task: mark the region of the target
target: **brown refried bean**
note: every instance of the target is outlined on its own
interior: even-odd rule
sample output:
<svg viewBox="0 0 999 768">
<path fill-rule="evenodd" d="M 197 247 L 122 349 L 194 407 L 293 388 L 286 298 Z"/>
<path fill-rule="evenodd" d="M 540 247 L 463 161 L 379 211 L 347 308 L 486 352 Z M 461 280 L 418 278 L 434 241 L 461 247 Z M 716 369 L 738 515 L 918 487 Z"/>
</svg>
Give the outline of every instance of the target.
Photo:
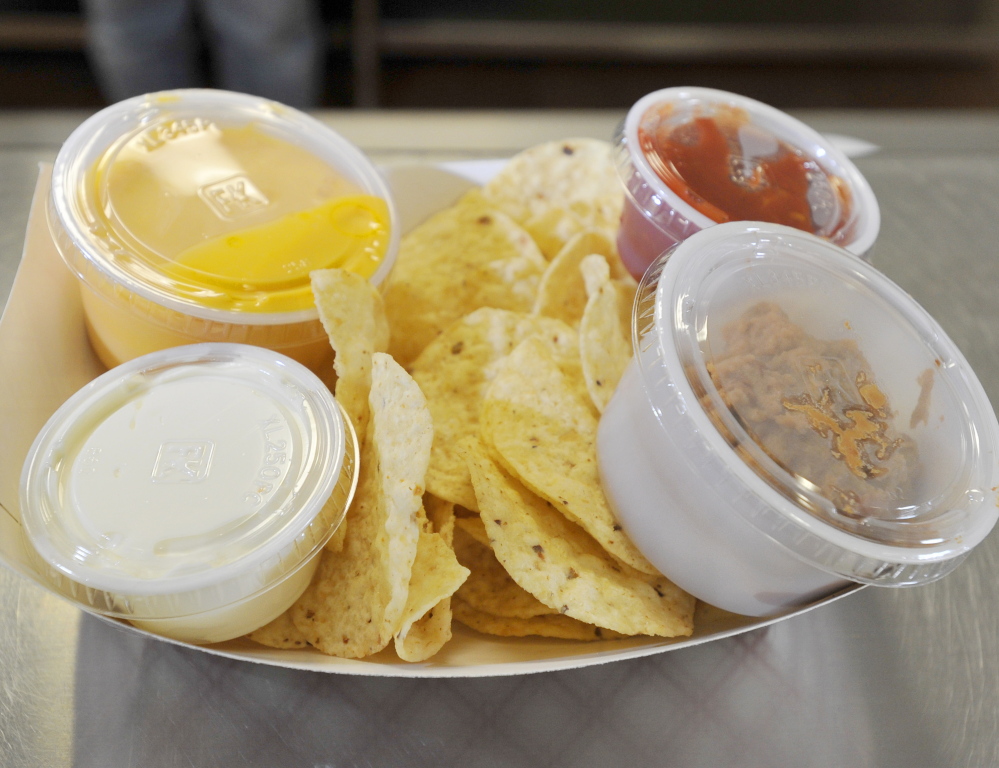
<svg viewBox="0 0 999 768">
<path fill-rule="evenodd" d="M 809 335 L 774 302 L 760 302 L 750 307 L 741 317 L 721 328 L 725 351 L 708 364 L 708 371 L 724 402 L 758 445 L 781 467 L 805 480 L 848 517 L 897 518 L 912 492 L 919 461 L 915 442 L 894 429 L 894 416 L 887 398 L 877 384 L 870 365 L 852 339 L 822 340 Z"/>
</svg>

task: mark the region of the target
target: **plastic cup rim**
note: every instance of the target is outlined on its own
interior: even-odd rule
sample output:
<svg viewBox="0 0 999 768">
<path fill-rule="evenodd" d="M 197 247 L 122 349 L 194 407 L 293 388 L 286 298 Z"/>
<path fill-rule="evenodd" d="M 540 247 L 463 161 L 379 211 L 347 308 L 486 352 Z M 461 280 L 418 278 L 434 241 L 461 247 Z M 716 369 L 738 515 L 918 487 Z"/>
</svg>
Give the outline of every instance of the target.
<svg viewBox="0 0 999 768">
<path fill-rule="evenodd" d="M 693 405 L 685 410 L 711 450 L 742 483 L 767 505 L 779 512 L 782 517 L 824 541 L 854 554 L 897 564 L 917 564 L 949 560 L 960 556 L 979 544 L 991 531 L 998 513 L 977 515 L 961 537 L 961 548 L 956 552 L 954 540 L 923 547 L 894 545 L 863 538 L 842 530 L 802 509 L 773 488 L 736 454 L 700 404 L 683 368 L 673 337 L 673 328 L 665 328 L 657 321 L 652 330 L 670 379 L 685 401 Z M 931 323 L 938 330 L 937 339 L 950 350 L 951 356 L 966 375 L 967 391 L 984 423 L 975 425 L 995 449 L 999 448 L 999 424 L 987 398 L 983 388 L 962 353 L 926 311 L 891 280 L 862 260 L 851 258 L 843 266 L 859 270 L 876 283 L 880 291 L 891 293 L 907 306 L 907 320 Z M 812 240 L 819 247 L 839 251 L 843 248 L 814 235 L 792 228 L 769 223 L 737 221 L 719 224 L 696 233 L 676 246 L 663 269 L 655 290 L 656 307 L 672 306 L 672 300 L 666 294 L 675 284 L 679 266 L 689 253 L 740 233 L 757 232 Z M 655 407 L 654 388 L 640 354 L 637 358 L 645 395 L 650 405 Z"/>
<path fill-rule="evenodd" d="M 717 89 L 694 86 L 675 86 L 648 93 L 629 109 L 622 127 L 631 163 L 649 186 L 682 216 L 702 230 L 719 224 L 684 201 L 662 181 L 638 147 L 637 129 L 642 118 L 652 106 L 668 101 L 697 98 L 718 103 L 727 103 L 745 109 L 753 117 L 760 117 L 782 128 L 782 137 L 803 150 L 803 144 L 819 145 L 839 170 L 836 175 L 843 177 L 856 197 L 854 205 L 862 214 L 864 227 L 856 238 L 839 246 L 858 256 L 862 256 L 870 250 L 878 236 L 880 228 L 880 208 L 872 189 L 866 179 L 847 156 L 817 131 L 783 111 L 749 97 Z M 643 215 L 655 224 L 655 220 L 640 208 Z"/>
<path fill-rule="evenodd" d="M 69 175 L 72 162 L 99 131 L 116 121 L 130 121 L 115 136 L 141 123 L 142 118 L 136 115 L 143 108 L 156 109 L 155 99 L 161 99 L 163 105 L 203 102 L 217 108 L 253 108 L 266 110 L 304 132 L 317 132 L 335 145 L 336 153 L 344 156 L 351 173 L 338 166 L 339 171 L 361 184 L 371 194 L 382 199 L 388 207 L 390 224 L 389 241 L 382 263 L 369 279 L 373 285 L 379 285 L 389 274 L 397 257 L 400 239 L 398 211 L 386 181 L 375 165 L 354 145 L 332 128 L 302 111 L 266 98 L 231 91 L 203 88 L 188 88 L 147 93 L 115 103 L 92 115 L 73 131 L 60 148 L 53 166 L 48 204 L 50 230 L 57 225 L 71 242 L 79 257 L 91 265 L 105 280 L 157 305 L 190 317 L 236 326 L 271 326 L 318 321 L 318 311 L 315 307 L 281 312 L 252 312 L 206 307 L 153 289 L 146 283 L 126 273 L 113 269 L 104 253 L 90 241 L 71 201 L 73 189 Z M 74 273 L 85 282 L 89 282 L 79 269 L 70 264 Z M 353 175 L 355 170 L 361 172 L 363 179 Z"/>
<path fill-rule="evenodd" d="M 300 363 L 279 353 L 251 345 L 209 342 L 164 349 L 134 359 L 104 373 L 73 394 L 50 418 L 35 438 L 22 469 L 20 483 L 22 525 L 38 556 L 65 578 L 79 585 L 107 593 L 149 598 L 188 594 L 217 587 L 244 575 L 254 567 L 288 546 L 310 526 L 334 492 L 352 445 L 356 448 L 356 440 L 345 434 L 353 429 L 341 407 L 318 377 Z M 333 446 L 339 444 L 339 451 L 333 458 L 333 470 L 326 479 L 312 489 L 307 504 L 296 512 L 294 523 L 286 526 L 260 546 L 223 566 L 177 577 L 160 577 L 146 581 L 141 578 L 74 570 L 60 551 L 45 542 L 44 530 L 35 531 L 35 513 L 26 509 L 25 498 L 36 495 L 36 462 L 54 445 L 73 417 L 97 407 L 128 378 L 142 371 L 173 365 L 192 365 L 234 358 L 282 369 L 293 376 L 299 389 L 318 393 L 319 397 L 312 397 L 314 410 L 323 417 L 327 441 Z M 292 564 L 272 581 L 278 583 L 303 563 Z"/>
</svg>

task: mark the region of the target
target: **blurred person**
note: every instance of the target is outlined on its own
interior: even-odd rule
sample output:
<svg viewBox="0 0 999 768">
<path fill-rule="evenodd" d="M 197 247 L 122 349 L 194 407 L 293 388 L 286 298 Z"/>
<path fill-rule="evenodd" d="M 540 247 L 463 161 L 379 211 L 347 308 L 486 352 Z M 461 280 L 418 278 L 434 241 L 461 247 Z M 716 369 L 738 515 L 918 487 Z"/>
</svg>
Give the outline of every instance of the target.
<svg viewBox="0 0 999 768">
<path fill-rule="evenodd" d="M 316 107 L 320 99 L 325 49 L 325 30 L 316 0 L 82 0 L 87 22 L 88 51 L 105 97 L 114 102 L 150 91 L 211 85 L 225 89 L 254 94 L 300 108 Z M 211 78 L 205 74 L 203 51 L 207 51 Z"/>
</svg>

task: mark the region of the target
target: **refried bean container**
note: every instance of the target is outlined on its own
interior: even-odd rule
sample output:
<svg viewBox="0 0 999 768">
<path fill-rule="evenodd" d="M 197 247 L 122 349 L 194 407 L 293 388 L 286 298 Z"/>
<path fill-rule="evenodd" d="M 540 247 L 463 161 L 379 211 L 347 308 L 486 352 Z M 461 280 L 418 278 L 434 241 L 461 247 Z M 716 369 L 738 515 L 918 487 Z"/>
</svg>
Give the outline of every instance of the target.
<svg viewBox="0 0 999 768">
<path fill-rule="evenodd" d="M 818 132 L 784 112 L 744 96 L 710 88 L 676 87 L 651 92 L 633 105 L 615 137 L 619 172 L 625 188 L 625 199 L 617 245 L 625 265 L 638 280 L 658 254 L 696 232 L 725 221 L 753 219 L 788 225 L 822 236 L 863 258 L 875 243 L 880 227 L 879 206 L 870 185 L 846 155 Z M 740 215 L 740 211 L 752 210 L 757 215 Z"/>
<path fill-rule="evenodd" d="M 607 496 L 628 534 L 661 572 L 701 600 L 744 615 L 770 615 L 814 600 L 851 581 L 886 586 L 918 585 L 938 579 L 954 569 L 991 530 L 999 515 L 999 426 L 987 396 L 963 355 L 933 318 L 886 276 L 830 242 L 791 228 L 762 223 L 732 222 L 698 232 L 660 256 L 641 281 L 634 311 L 634 356 L 601 420 L 598 435 L 598 461 Z"/>
<path fill-rule="evenodd" d="M 148 631 L 191 643 L 213 643 L 237 637 L 264 625 L 285 611 L 308 586 L 323 548 L 341 522 L 356 488 L 357 444 L 349 421 L 320 379 L 293 360 L 262 348 L 232 344 L 205 344 L 172 348 L 142 357 L 107 372 L 77 392 L 50 419 L 35 439 L 21 473 L 20 502 L 26 547 L 42 583 L 86 610 L 127 620 Z"/>
<path fill-rule="evenodd" d="M 386 182 L 362 152 L 333 130 L 298 110 L 255 96 L 216 90 L 189 89 L 148 94 L 114 104 L 85 121 L 67 139 L 55 160 L 48 208 L 49 228 L 65 262 L 79 280 L 89 339 L 102 362 L 109 368 L 144 354 L 169 347 L 204 342 L 244 343 L 271 348 L 321 373 L 329 368 L 333 355 L 312 298 L 308 273 L 314 269 L 343 266 L 379 284 L 393 267 L 400 236 L 397 214 Z"/>
</svg>

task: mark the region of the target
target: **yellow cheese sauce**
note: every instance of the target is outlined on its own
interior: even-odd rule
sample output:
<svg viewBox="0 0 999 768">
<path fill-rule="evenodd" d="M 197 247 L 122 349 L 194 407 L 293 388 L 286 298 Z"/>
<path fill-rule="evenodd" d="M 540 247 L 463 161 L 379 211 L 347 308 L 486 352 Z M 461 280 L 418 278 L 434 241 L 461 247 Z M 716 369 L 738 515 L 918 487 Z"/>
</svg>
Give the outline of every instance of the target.
<svg viewBox="0 0 999 768">
<path fill-rule="evenodd" d="M 214 238 L 183 251 L 164 272 L 179 279 L 213 286 L 217 292 L 200 296 L 205 306 L 248 311 L 292 311 L 311 306 L 312 296 L 308 274 L 313 270 L 339 266 L 369 278 L 379 266 L 387 237 L 388 210 L 383 200 L 370 196 L 354 195 L 336 199 L 311 209 L 286 215 L 275 221 Z"/>
<path fill-rule="evenodd" d="M 112 233 L 122 266 L 169 293 L 209 308 L 247 312 L 283 312 L 312 308 L 309 271 L 340 266 L 370 278 L 380 265 L 389 241 L 389 211 L 384 200 L 371 196 L 308 150 L 249 125 L 223 128 L 208 120 L 186 119 L 159 123 L 137 134 L 130 134 L 104 153 L 92 172 L 101 225 Z"/>
</svg>

